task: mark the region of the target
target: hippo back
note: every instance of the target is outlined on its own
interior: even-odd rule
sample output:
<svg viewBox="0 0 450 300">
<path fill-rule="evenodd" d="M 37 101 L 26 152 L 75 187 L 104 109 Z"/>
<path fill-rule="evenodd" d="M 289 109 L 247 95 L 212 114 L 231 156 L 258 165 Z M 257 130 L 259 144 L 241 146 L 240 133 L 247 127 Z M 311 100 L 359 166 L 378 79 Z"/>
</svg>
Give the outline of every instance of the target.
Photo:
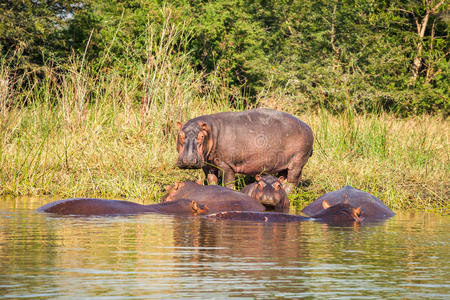
<svg viewBox="0 0 450 300">
<path fill-rule="evenodd" d="M 115 200 L 92 198 L 73 198 L 55 201 L 47 204 L 37 209 L 36 211 L 64 215 L 98 215 L 127 215 L 151 212 L 164 214 L 185 215 L 195 215 L 205 212 L 202 205 L 197 206 L 194 210 L 193 201 L 186 199 L 178 199 L 174 201 L 148 205 L 143 205 L 128 201 Z"/>
<path fill-rule="evenodd" d="M 312 203 L 305 207 L 302 212 L 307 215 L 312 216 L 320 214 L 324 211 L 322 204 L 323 200 L 326 200 L 331 206 L 341 203 L 347 202 L 352 206 L 356 208 L 361 206 L 361 217 L 366 220 L 375 219 L 381 219 L 390 218 L 396 214 L 391 210 L 379 199 L 371 194 L 354 188 L 350 186 L 346 186 L 339 190 L 327 193 L 323 195 Z"/>
<path fill-rule="evenodd" d="M 70 199 L 65 199 L 52 202 L 42 206 L 36 210 L 40 212 L 53 213 L 63 215 L 105 215 L 128 214 L 134 214 L 146 211 L 145 206 L 140 204 L 127 201 L 114 200 L 91 198 L 72 198 Z"/>
<path fill-rule="evenodd" d="M 188 199 L 192 201 L 196 201 L 199 205 L 204 206 L 206 205 L 209 213 L 214 213 L 224 211 L 264 211 L 265 207 L 259 202 L 247 195 L 242 193 L 222 186 L 212 185 L 205 186 L 191 181 L 186 181 L 176 185 L 176 190 L 173 189 L 168 191 L 169 197 L 162 197 L 166 201 L 175 201 L 179 199 Z"/>
</svg>

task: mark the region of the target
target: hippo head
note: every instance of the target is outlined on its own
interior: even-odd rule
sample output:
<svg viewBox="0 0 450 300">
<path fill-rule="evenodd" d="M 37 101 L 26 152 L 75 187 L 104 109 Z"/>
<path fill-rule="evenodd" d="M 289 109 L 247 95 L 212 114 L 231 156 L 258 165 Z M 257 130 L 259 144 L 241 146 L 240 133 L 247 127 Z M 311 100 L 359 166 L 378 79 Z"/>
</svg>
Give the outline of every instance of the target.
<svg viewBox="0 0 450 300">
<path fill-rule="evenodd" d="M 177 165 L 179 168 L 190 169 L 196 169 L 200 168 L 204 165 L 206 158 L 209 154 L 212 148 L 211 130 L 207 123 L 202 121 L 198 121 L 194 122 L 188 122 L 183 126 L 179 121 L 177 124 L 179 131 L 177 139 L 177 149 L 179 156 L 178 155 Z"/>
<path fill-rule="evenodd" d="M 160 203 L 161 202 L 173 201 L 175 196 L 179 191 L 182 186 L 183 188 L 184 183 L 182 182 L 176 182 L 176 183 L 167 187 L 166 188 L 166 194 L 160 199 Z"/>
<path fill-rule="evenodd" d="M 325 210 L 317 215 L 313 216 L 313 218 L 317 218 L 323 221 L 330 222 L 338 224 L 347 223 L 351 223 L 355 222 L 359 223 L 362 221 L 361 214 L 361 207 L 356 208 L 352 206 L 347 202 L 339 203 L 335 205 L 331 206 L 326 200 L 323 200 L 322 205 Z"/>
<path fill-rule="evenodd" d="M 262 204 L 268 209 L 283 210 L 289 209 L 289 202 L 288 197 L 283 187 L 283 183 L 285 180 L 283 176 L 280 176 L 278 179 L 270 175 L 261 177 L 260 175 L 256 175 L 256 188 L 254 189 L 252 197 L 257 200 Z"/>
</svg>

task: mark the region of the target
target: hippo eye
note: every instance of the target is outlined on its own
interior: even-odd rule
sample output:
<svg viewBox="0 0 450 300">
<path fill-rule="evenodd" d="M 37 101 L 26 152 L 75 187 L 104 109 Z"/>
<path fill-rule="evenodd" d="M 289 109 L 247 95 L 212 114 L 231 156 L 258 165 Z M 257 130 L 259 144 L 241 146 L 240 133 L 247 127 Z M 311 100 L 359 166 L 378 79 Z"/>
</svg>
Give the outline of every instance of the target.
<svg viewBox="0 0 450 300">
<path fill-rule="evenodd" d="M 273 186 L 273 188 L 277 191 L 281 189 L 281 184 L 279 182 L 275 182 L 272 186 Z"/>
<path fill-rule="evenodd" d="M 199 132 L 197 138 L 199 142 L 202 142 L 204 138 L 204 136 L 203 132 Z"/>
</svg>

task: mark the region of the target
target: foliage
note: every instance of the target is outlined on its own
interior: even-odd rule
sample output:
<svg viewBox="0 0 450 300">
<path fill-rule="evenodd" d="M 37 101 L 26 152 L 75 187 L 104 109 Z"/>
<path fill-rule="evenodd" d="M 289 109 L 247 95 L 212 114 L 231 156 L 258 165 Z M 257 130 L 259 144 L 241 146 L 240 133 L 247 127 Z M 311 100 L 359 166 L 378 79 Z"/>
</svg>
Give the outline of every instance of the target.
<svg viewBox="0 0 450 300">
<path fill-rule="evenodd" d="M 14 67 L 35 71 L 51 60 L 67 62 L 74 53 L 90 64 L 99 77 L 113 67 L 126 77 L 135 71 L 134 65 L 147 61 L 158 52 L 158 39 L 163 38 L 169 28 L 180 33 L 170 45 L 168 59 L 185 54 L 193 70 L 202 75 L 204 87 L 214 86 L 222 97 L 227 96 L 232 103 L 243 103 L 254 105 L 261 99 L 284 95 L 299 112 L 322 106 L 333 112 L 342 112 L 349 106 L 360 112 L 378 112 L 386 110 L 403 116 L 425 113 L 449 114 L 449 3 L 442 0 L 413 1 L 409 0 L 375 1 L 360 0 L 310 1 L 224 0 L 204 1 L 170 0 L 166 1 L 122 0 L 73 0 L 39 1 L 26 0 L 22 1 L 5 1 L 0 4 L 0 50 L 2 55 L 15 60 Z M 149 43 L 149 38 L 154 38 L 156 43 Z"/>
</svg>

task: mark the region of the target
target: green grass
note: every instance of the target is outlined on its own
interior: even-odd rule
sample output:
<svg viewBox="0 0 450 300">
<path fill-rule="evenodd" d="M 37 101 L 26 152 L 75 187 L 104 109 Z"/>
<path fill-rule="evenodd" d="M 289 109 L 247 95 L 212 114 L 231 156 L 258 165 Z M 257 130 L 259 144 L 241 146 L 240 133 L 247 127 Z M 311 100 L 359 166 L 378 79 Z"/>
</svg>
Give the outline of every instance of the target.
<svg viewBox="0 0 450 300">
<path fill-rule="evenodd" d="M 164 193 L 164 187 L 176 181 L 199 178 L 204 174 L 199 170 L 180 170 L 176 168 L 175 129 L 168 124 L 206 113 L 228 110 L 225 104 L 202 108 L 201 103 L 207 99 L 198 99 L 192 110 L 180 111 L 157 122 L 156 118 L 151 122 L 143 122 L 140 105 L 127 106 L 113 102 L 87 106 L 81 121 L 75 121 L 66 117 L 62 105 L 35 104 L 10 110 L 8 120 L 3 126 L 0 139 L 0 194 L 23 195 L 54 194 L 62 197 L 89 196 L 127 198 L 146 203 L 154 201 Z M 296 206 L 301 207 L 326 192 L 338 189 L 347 184 L 372 193 L 394 209 L 435 209 L 448 210 L 449 179 L 448 122 L 435 117 L 425 116 L 406 119 L 397 119 L 391 116 L 354 115 L 350 122 L 346 116 L 335 116 L 325 112 L 297 115 L 311 126 L 315 134 L 314 154 L 304 168 L 303 183 L 297 193 L 291 196 Z"/>
</svg>

